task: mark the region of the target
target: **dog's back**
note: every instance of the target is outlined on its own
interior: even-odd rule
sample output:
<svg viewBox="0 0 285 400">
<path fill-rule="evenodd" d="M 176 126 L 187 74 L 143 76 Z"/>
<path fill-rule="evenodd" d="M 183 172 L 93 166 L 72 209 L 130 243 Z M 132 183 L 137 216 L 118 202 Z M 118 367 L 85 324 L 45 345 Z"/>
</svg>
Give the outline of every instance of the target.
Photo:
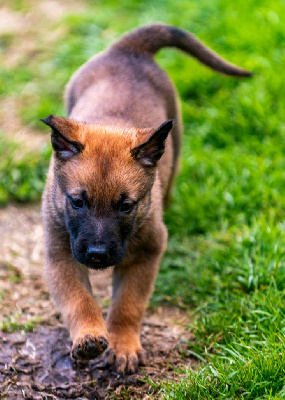
<svg viewBox="0 0 285 400">
<path fill-rule="evenodd" d="M 118 121 L 122 118 L 125 126 L 126 120 L 126 114 L 128 114 L 129 122 L 133 126 L 146 126 L 153 123 L 152 114 L 154 108 L 157 122 L 157 100 L 166 102 L 170 113 L 173 113 L 173 86 L 167 76 L 152 59 L 155 53 L 164 47 L 176 47 L 195 57 L 201 62 L 220 73 L 235 76 L 246 77 L 252 74 L 230 63 L 222 58 L 189 33 L 178 28 L 159 24 L 153 24 L 138 29 L 125 35 L 108 50 L 94 57 L 82 66 L 71 79 L 66 92 L 66 103 L 69 116 L 77 114 L 74 108 L 82 114 L 89 120 L 95 121 L 102 121 L 102 117 Z M 82 96 L 88 96 L 93 100 L 89 110 L 82 110 L 78 103 Z M 140 111 L 143 103 L 143 113 Z"/>
<path fill-rule="evenodd" d="M 83 122 L 99 124 L 105 126 L 147 128 L 156 126 L 166 120 L 175 119 L 175 125 L 168 140 L 166 152 L 160 164 L 163 171 L 162 184 L 167 193 L 177 167 L 181 138 L 181 117 L 175 88 L 165 72 L 154 62 L 153 57 L 157 51 L 164 47 L 176 47 L 195 57 L 201 62 L 213 69 L 224 74 L 243 77 L 250 76 L 250 73 L 230 63 L 222 58 L 189 33 L 178 28 L 161 24 L 153 24 L 138 29 L 125 35 L 108 50 L 92 58 L 79 69 L 71 79 L 67 87 L 65 96 L 67 109 L 70 118 Z"/>
</svg>

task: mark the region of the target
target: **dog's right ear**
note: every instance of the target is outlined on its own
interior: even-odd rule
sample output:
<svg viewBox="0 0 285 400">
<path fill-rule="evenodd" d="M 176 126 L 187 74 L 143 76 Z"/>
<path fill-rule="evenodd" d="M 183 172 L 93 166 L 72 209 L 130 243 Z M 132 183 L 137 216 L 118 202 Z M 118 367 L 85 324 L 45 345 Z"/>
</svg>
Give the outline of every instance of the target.
<svg viewBox="0 0 285 400">
<path fill-rule="evenodd" d="M 74 132 L 76 123 L 67 119 L 59 117 L 53 115 L 49 115 L 46 119 L 39 119 L 47 125 L 51 127 L 51 140 L 52 146 L 58 158 L 62 160 L 67 160 L 75 155 L 79 154 L 84 148 L 84 146 L 80 141 L 74 140 L 75 138 Z"/>
</svg>

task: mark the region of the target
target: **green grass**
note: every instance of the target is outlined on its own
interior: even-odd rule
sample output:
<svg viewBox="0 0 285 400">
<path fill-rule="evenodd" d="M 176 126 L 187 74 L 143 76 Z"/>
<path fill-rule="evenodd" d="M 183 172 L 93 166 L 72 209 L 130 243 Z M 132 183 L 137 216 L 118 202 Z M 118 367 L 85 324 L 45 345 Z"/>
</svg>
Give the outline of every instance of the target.
<svg viewBox="0 0 285 400">
<path fill-rule="evenodd" d="M 255 73 L 252 79 L 242 80 L 219 76 L 185 55 L 171 49 L 164 49 L 157 57 L 158 62 L 170 75 L 178 89 L 181 99 L 185 127 L 181 168 L 173 193 L 173 201 L 164 216 L 170 233 L 169 246 L 163 261 L 151 304 L 155 306 L 164 302 L 177 305 L 189 311 L 193 321 L 189 327 L 196 337 L 195 343 L 189 343 L 189 353 L 200 360 L 198 371 L 180 371 L 181 382 L 153 382 L 161 398 L 174 399 L 278 399 L 285 397 L 285 321 L 285 230 L 284 217 L 285 159 L 284 82 L 285 44 L 284 1 L 270 0 L 243 0 L 234 3 L 228 0 L 172 1 L 123 1 L 105 0 L 99 4 L 89 1 L 82 10 L 66 15 L 53 25 L 53 30 L 64 28 L 64 34 L 53 46 L 45 46 L 45 37 L 37 37 L 38 51 L 32 59 L 11 68 L 0 66 L 0 95 L 5 98 L 17 94 L 20 100 L 19 114 L 23 123 L 29 125 L 31 129 L 44 129 L 36 120 L 52 113 L 65 115 L 62 99 L 63 88 L 73 71 L 94 53 L 103 50 L 126 30 L 154 21 L 162 21 L 190 30 L 222 55 Z M 27 201 L 39 199 L 43 186 L 50 151 L 29 153 L 17 159 L 15 145 L 2 140 L 0 148 L 0 203 L 14 200 Z M 6 34 L 0 41 L 1 55 L 12 46 L 15 38 Z M 19 12 L 28 5 L 23 1 L 13 1 L 13 8 Z"/>
<path fill-rule="evenodd" d="M 0 325 L 0 329 L 2 332 L 6 332 L 11 333 L 16 331 L 31 332 L 32 332 L 37 325 L 41 322 L 41 317 L 34 318 L 24 322 L 21 322 L 21 316 L 22 315 L 18 314 L 12 317 L 4 315 L 4 319 L 1 323 Z"/>
<path fill-rule="evenodd" d="M 164 298 L 186 308 L 191 305 L 193 323 L 189 328 L 195 335 L 196 339 L 195 343 L 189 343 L 189 353 L 194 354 L 204 361 L 197 373 L 189 370 L 181 385 L 171 383 L 165 388 L 166 398 L 189 399 L 203 399 L 274 398 L 269 396 L 283 393 L 284 381 L 285 319 L 285 266 L 284 262 L 285 250 L 284 224 L 261 218 L 252 222 L 252 226 L 238 230 L 232 229 L 222 234 L 221 232 L 198 236 L 179 245 L 175 243 L 169 249 L 162 268 L 162 273 L 158 282 L 155 300 L 160 302 Z"/>
<path fill-rule="evenodd" d="M 19 156 L 19 147 L 16 143 L 9 141 L 0 136 L 0 205 L 4 205 L 9 201 L 25 202 L 30 201 L 38 201 L 44 188 L 45 178 L 51 152 L 50 148 L 43 148 L 38 151 L 30 151 Z"/>
</svg>

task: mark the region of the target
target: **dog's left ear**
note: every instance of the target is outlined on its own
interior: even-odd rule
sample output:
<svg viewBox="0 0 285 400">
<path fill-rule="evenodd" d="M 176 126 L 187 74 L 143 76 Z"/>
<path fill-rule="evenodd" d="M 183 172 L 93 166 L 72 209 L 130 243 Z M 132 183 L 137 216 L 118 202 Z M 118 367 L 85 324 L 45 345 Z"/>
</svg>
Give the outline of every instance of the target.
<svg viewBox="0 0 285 400">
<path fill-rule="evenodd" d="M 147 167 L 156 167 L 157 163 L 163 154 L 165 150 L 165 142 L 169 133 L 173 126 L 174 120 L 168 120 L 161 125 L 152 135 L 147 141 L 136 147 L 131 150 L 131 156 L 141 163 L 143 165 Z"/>
<path fill-rule="evenodd" d="M 84 149 L 84 145 L 78 140 L 78 133 L 80 130 L 79 124 L 74 121 L 52 115 L 50 115 L 44 119 L 39 119 L 47 125 L 51 127 L 51 143 L 57 157 L 61 160 L 67 160 L 75 155 L 79 153 Z"/>
</svg>

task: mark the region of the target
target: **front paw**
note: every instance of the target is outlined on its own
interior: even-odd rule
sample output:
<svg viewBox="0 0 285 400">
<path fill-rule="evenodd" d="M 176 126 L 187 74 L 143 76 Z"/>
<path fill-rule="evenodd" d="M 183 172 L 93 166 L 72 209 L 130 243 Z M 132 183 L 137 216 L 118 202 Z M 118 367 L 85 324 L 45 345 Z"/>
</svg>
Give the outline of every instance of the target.
<svg viewBox="0 0 285 400">
<path fill-rule="evenodd" d="M 82 337 L 75 340 L 72 349 L 72 357 L 77 360 L 85 361 L 96 358 L 106 350 L 108 346 L 108 341 L 105 337 L 101 336 L 95 338 L 92 334 L 87 334 Z"/>
<path fill-rule="evenodd" d="M 147 361 L 147 353 L 141 346 L 139 338 L 137 336 L 113 335 L 110 335 L 110 344 L 109 349 L 105 352 L 104 357 L 105 366 L 115 366 L 116 372 L 120 374 L 131 374 L 135 373 L 138 369 L 138 365 L 146 365 Z"/>
</svg>

